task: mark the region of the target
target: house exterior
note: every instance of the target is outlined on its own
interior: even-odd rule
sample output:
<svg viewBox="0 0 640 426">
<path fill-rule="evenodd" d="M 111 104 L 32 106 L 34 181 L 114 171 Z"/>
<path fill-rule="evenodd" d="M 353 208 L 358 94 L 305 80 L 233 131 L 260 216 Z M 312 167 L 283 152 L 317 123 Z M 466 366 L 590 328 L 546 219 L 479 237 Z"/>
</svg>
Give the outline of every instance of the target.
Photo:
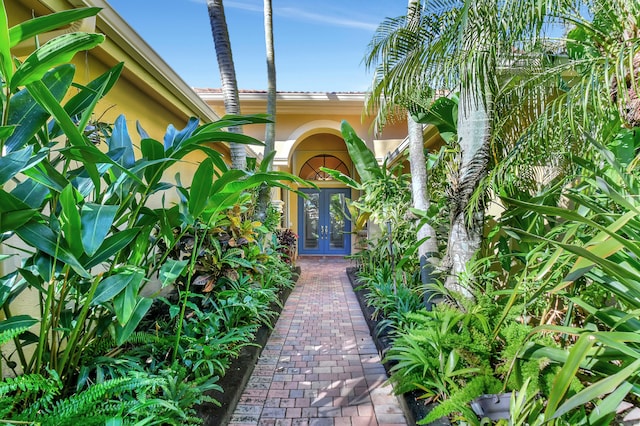
<svg viewBox="0 0 640 426">
<path fill-rule="evenodd" d="M 380 135 L 373 135 L 373 117 L 363 117 L 366 93 L 327 93 L 286 92 L 278 94 L 276 122 L 276 147 L 275 168 L 312 180 L 321 189 L 313 192 L 306 201 L 289 191 L 274 191 L 274 199 L 281 204 L 283 211 L 283 226 L 292 229 L 301 236 L 300 254 L 341 255 L 352 253 L 354 239 L 350 233 L 349 223 L 344 221 L 336 210 L 338 204 L 356 196 L 351 190 L 327 178 L 325 174 L 316 174 L 320 166 L 340 169 L 352 177 L 355 173 L 340 132 L 341 121 L 346 120 L 374 152 L 380 161 L 401 144 L 406 135 L 406 123 L 400 122 L 389 124 Z M 139 138 L 135 130 L 137 121 L 153 139 L 161 140 L 169 123 L 182 129 L 190 117 L 197 117 L 204 123 L 216 120 L 224 114 L 221 91 L 214 89 L 192 89 L 167 64 L 118 14 L 106 0 L 4 0 L 11 26 L 33 17 L 78 7 L 102 7 L 97 17 L 80 22 L 77 27 L 55 31 L 51 36 L 67 31 L 99 32 L 106 36 L 106 40 L 96 48 L 76 55 L 72 62 L 76 65 L 76 81 L 81 84 L 89 81 L 121 62 L 125 64 L 120 80 L 96 108 L 96 114 L 102 122 L 113 123 L 119 115 L 124 113 L 132 139 Z M 266 91 L 241 91 L 242 114 L 266 113 Z M 201 154 L 193 153 L 187 161 L 176 167 L 184 184 L 190 182 Z M 264 125 L 244 126 L 243 133 L 264 140 Z M 19 45 L 12 52 L 19 57 L 25 57 L 35 46 Z M 214 147 L 230 160 L 228 145 L 218 144 Z M 260 157 L 260 153 L 247 146 L 247 155 Z"/>
<path fill-rule="evenodd" d="M 357 177 L 340 131 L 342 120 L 347 121 L 373 152 L 380 162 L 404 142 L 407 130 L 406 122 L 402 120 L 387 125 L 381 134 L 374 134 L 373 117 L 364 116 L 366 93 L 358 92 L 334 93 L 278 92 L 276 102 L 276 131 L 274 167 L 314 182 L 320 189 L 304 188 L 295 188 L 307 193 L 309 198 L 305 199 L 294 192 L 278 190 L 273 195 L 273 199 L 282 206 L 283 226 L 291 229 L 299 235 L 298 255 L 321 255 L 325 256 L 350 254 L 354 249 L 355 237 L 351 232 L 350 224 L 338 210 L 347 211 L 344 207 L 345 198 L 353 199 L 358 194 L 319 170 L 321 166 L 339 170 L 352 177 Z M 240 93 L 241 113 L 246 114 L 266 113 L 267 91 L 244 91 Z M 201 98 L 220 116 L 225 115 L 222 94 L 219 89 L 195 89 Z M 252 125 L 243 127 L 243 132 L 264 141 L 265 125 Z"/>
</svg>

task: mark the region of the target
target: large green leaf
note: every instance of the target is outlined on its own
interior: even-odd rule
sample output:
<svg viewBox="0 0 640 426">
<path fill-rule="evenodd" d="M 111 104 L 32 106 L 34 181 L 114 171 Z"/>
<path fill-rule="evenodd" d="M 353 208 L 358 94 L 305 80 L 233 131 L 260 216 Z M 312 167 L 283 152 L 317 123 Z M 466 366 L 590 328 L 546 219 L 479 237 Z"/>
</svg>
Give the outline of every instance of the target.
<svg viewBox="0 0 640 426">
<path fill-rule="evenodd" d="M 189 192 L 188 209 L 193 218 L 197 218 L 205 208 L 210 197 L 213 184 L 213 163 L 209 157 L 203 161 L 195 172 L 192 184 Z"/>
<path fill-rule="evenodd" d="M 140 228 L 129 228 L 117 232 L 105 239 L 100 248 L 90 257 L 86 256 L 80 259 L 85 267 L 85 268 L 90 269 L 93 267 L 98 265 L 103 262 L 107 262 L 111 257 L 117 254 L 131 243 L 137 236 L 140 231 Z"/>
<path fill-rule="evenodd" d="M 70 266 L 76 273 L 85 278 L 90 278 L 91 274 L 85 270 L 78 260 L 71 252 L 65 243 L 61 236 L 55 234 L 49 227 L 37 222 L 31 221 L 16 229 L 16 233 L 29 245 Z"/>
<path fill-rule="evenodd" d="M 545 413 L 545 421 L 553 418 L 558 408 L 559 404 L 563 401 L 571 383 L 576 374 L 588 351 L 592 348 L 595 343 L 595 337 L 589 333 L 585 333 L 580 336 L 571 350 L 569 356 L 560 371 L 555 376 L 553 385 L 550 392 Z"/>
<path fill-rule="evenodd" d="M 161 267 L 159 275 L 161 283 L 163 288 L 169 285 L 174 283 L 179 277 L 183 275 L 188 264 L 190 260 L 180 260 L 168 259 Z"/>
<path fill-rule="evenodd" d="M 21 86 L 25 86 L 33 82 L 41 80 L 45 73 L 53 67 L 70 61 L 77 52 L 91 49 L 104 41 L 105 36 L 101 34 L 91 33 L 71 33 L 64 34 L 49 41 L 32 53 L 16 70 L 10 82 L 10 89 L 14 90 Z"/>
<path fill-rule="evenodd" d="M 82 8 L 65 10 L 51 14 L 33 18 L 33 19 L 23 22 L 9 29 L 9 47 L 14 47 L 19 43 L 26 40 L 49 31 L 59 29 L 73 22 L 89 17 L 97 15 L 101 8 L 95 7 L 89 8 Z"/>
<path fill-rule="evenodd" d="M 48 188 L 55 193 L 61 192 L 69 183 L 65 176 L 60 173 L 50 162 L 42 162 L 32 167 L 31 167 L 24 171 L 24 174 L 34 181 Z"/>
<path fill-rule="evenodd" d="M 163 163 L 158 163 L 155 161 L 163 160 L 165 151 L 163 146 L 160 142 L 153 139 L 143 138 L 140 143 L 143 163 L 146 163 L 144 170 L 144 177 L 148 184 L 156 183 L 161 177 L 163 167 Z"/>
<path fill-rule="evenodd" d="M 2 73 L 2 77 L 5 82 L 12 80 L 13 70 L 13 57 L 10 50 L 11 45 L 8 25 L 8 18 L 4 4 L 4 0 L 0 4 L 0 72 Z"/>
<path fill-rule="evenodd" d="M 33 147 L 29 146 L 17 151 L 12 152 L 0 157 L 0 185 L 4 185 L 7 181 L 11 179 L 23 169 L 28 163 L 33 151 Z"/>
<path fill-rule="evenodd" d="M 428 109 L 421 111 L 415 111 L 412 113 L 412 117 L 417 123 L 426 124 L 430 124 L 436 127 L 441 134 L 457 134 L 458 98 L 455 94 L 452 98 L 444 97 L 438 98 Z"/>
<path fill-rule="evenodd" d="M 361 185 L 354 179 L 350 177 L 337 170 L 329 169 L 325 167 L 321 167 L 320 170 L 330 175 L 335 180 L 341 182 L 346 185 L 357 190 L 361 190 Z"/>
<path fill-rule="evenodd" d="M 82 240 L 77 236 L 81 235 L 81 218 L 78 209 L 78 200 L 76 197 L 76 191 L 72 185 L 68 185 L 61 193 L 59 198 L 61 209 L 60 219 L 61 227 L 63 231 L 65 239 L 70 248 L 71 252 L 78 258 L 83 254 L 83 247 Z"/>
<path fill-rule="evenodd" d="M 119 63 L 111 69 L 84 86 L 74 85 L 82 89 L 69 100 L 65 103 L 64 108 L 68 115 L 72 117 L 82 114 L 87 114 L 91 116 L 97 102 L 108 93 L 118 80 L 125 63 Z M 54 138 L 60 135 L 60 130 L 59 126 L 56 122 L 50 132 L 50 138 Z"/>
<path fill-rule="evenodd" d="M 213 194 L 223 191 L 226 186 L 235 181 L 239 181 L 247 177 L 247 172 L 241 170 L 231 169 L 224 173 L 217 179 L 215 181 L 211 190 Z"/>
<path fill-rule="evenodd" d="M 369 181 L 381 177 L 381 171 L 374 154 L 366 145 L 363 140 L 359 138 L 354 129 L 346 121 L 342 121 L 341 128 L 341 132 L 348 150 L 351 159 L 360 177 L 363 182 Z"/>
<path fill-rule="evenodd" d="M 19 277 L 18 271 L 14 271 L 0 278 L 0 310 L 8 301 L 10 305 L 12 300 L 20 294 L 27 286 L 26 280 L 18 279 Z M 12 256 L 6 255 L 0 260 L 2 260 Z"/>
<path fill-rule="evenodd" d="M 51 116 L 50 112 L 37 102 L 32 95 L 27 89 L 22 89 L 11 97 L 9 103 L 9 110 L 8 123 L 16 125 L 16 129 L 6 142 L 7 151 L 10 152 L 21 148 L 30 141 L 37 132 L 41 130 Z M 63 64 L 47 72 L 42 78 L 42 84 L 48 87 L 54 99 L 58 102 L 64 98 L 68 91 L 72 83 L 75 72 L 75 66 L 71 64 Z"/>
<path fill-rule="evenodd" d="M 92 257 L 100 247 L 111 230 L 119 206 L 99 204 L 87 203 L 82 206 L 81 214 L 82 224 L 81 235 L 82 243 L 87 254 Z"/>
<path fill-rule="evenodd" d="M 12 194 L 0 189 L 0 212 L 6 212 L 29 209 L 27 208 L 31 207 L 25 203 L 19 198 L 18 198 Z"/>
<path fill-rule="evenodd" d="M 197 118 L 191 116 L 188 122 L 184 129 L 178 131 L 171 123 L 167 128 L 164 137 L 163 144 L 164 142 L 164 147 L 167 152 L 174 152 L 179 149 L 182 144 L 184 140 L 188 139 L 196 130 L 200 122 Z"/>
<path fill-rule="evenodd" d="M 116 318 L 119 324 L 123 327 L 130 319 L 138 300 L 138 291 L 140 287 L 141 281 L 137 282 L 132 282 L 123 289 L 118 295 L 114 297 L 113 302 L 114 309 L 116 314 Z"/>
<path fill-rule="evenodd" d="M 140 298 L 138 301 L 132 313 L 128 322 L 123 327 L 116 323 L 114 325 L 116 337 L 116 343 L 120 345 L 124 344 L 134 331 L 140 322 L 144 317 L 150 308 L 153 302 L 153 300 L 149 298 Z"/>
<path fill-rule="evenodd" d="M 192 136 L 184 141 L 181 145 L 200 144 L 206 142 L 212 143 L 217 142 L 227 142 L 241 144 L 264 146 L 264 143 L 253 137 L 243 134 L 224 131 L 209 131 L 205 132 L 202 132 Z"/>
<path fill-rule="evenodd" d="M 4 211 L 0 211 L 0 233 L 11 232 L 20 227 L 26 223 L 34 217 L 39 211 L 35 209 L 23 209 L 25 210 Z"/>
<path fill-rule="evenodd" d="M 27 315 L 19 315 L 0 321 L 0 333 L 5 332 L 9 330 L 19 329 L 32 326 L 38 323 L 39 321 Z"/>
<path fill-rule="evenodd" d="M 5 126 L 0 126 L 0 139 L 6 140 L 8 138 L 12 135 L 16 128 L 16 126 L 14 125 L 7 125 Z"/>
<path fill-rule="evenodd" d="M 220 130 L 225 128 L 250 124 L 264 124 L 274 122 L 270 118 L 268 114 L 250 114 L 246 115 L 226 115 L 220 118 L 220 120 L 205 124 L 197 128 L 192 134 L 197 134 L 201 132 L 206 132 L 214 130 Z"/>
<path fill-rule="evenodd" d="M 553 414 L 552 418 L 557 418 L 578 407 L 583 406 L 599 397 L 612 393 L 627 380 L 631 377 L 637 374 L 640 370 L 640 358 L 619 371 L 618 373 L 602 379 L 588 386 L 584 389 L 565 401 Z M 613 407 L 613 413 L 618 408 Z M 545 412 L 545 417 L 548 417 Z"/>
<path fill-rule="evenodd" d="M 112 300 L 122 291 L 128 286 L 131 286 L 138 289 L 144 278 L 144 273 L 139 270 L 125 270 L 112 275 L 111 275 L 103 279 L 98 285 L 90 304 L 95 305 L 105 303 Z"/>
<path fill-rule="evenodd" d="M 125 117 L 124 115 L 118 115 L 114 124 L 112 134 L 108 141 L 110 153 L 119 150 L 123 150 L 123 154 L 116 162 L 127 169 L 133 166 L 135 162 L 133 147 L 133 144 L 130 138 Z"/>
</svg>

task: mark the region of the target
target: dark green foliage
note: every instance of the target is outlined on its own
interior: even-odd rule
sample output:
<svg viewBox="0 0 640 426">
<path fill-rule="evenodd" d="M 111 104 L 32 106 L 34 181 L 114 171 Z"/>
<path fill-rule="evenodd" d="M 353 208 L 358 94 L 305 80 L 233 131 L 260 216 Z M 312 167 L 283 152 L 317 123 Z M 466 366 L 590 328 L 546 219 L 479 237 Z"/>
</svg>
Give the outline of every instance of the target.
<svg viewBox="0 0 640 426">
<path fill-rule="evenodd" d="M 23 62 L 13 61 L 9 49 L 24 37 L 67 25 L 73 20 L 99 13 L 100 8 L 86 8 L 39 17 L 0 32 L 12 39 L 0 44 L 0 85 L 3 89 L 0 139 L 0 240 L 20 250 L 21 266 L 6 268 L 8 256 L 0 257 L 5 275 L 0 278 L 0 306 L 4 319 L 0 321 L 0 345 L 12 339 L 16 350 L 2 353 L 2 365 L 19 376 L 0 381 L 0 418 L 47 424 L 122 424 L 199 424 L 193 405 L 212 401 L 204 392 L 220 389 L 216 383 L 234 357 L 250 342 L 259 326 L 272 326 L 279 289 L 292 285 L 290 269 L 275 250 L 262 247 L 268 228 L 249 219 L 252 191 L 263 185 L 285 186 L 284 181 L 304 182 L 294 176 L 279 172 L 230 170 L 212 144 L 220 141 L 260 144 L 256 139 L 224 131 L 227 127 L 267 121 L 264 116 L 227 116 L 218 121 L 204 124 L 192 117 L 182 130 L 169 125 L 162 141 L 154 140 L 138 125 L 141 146 L 134 148 L 124 115 L 111 124 L 93 120 L 94 110 L 102 97 L 116 84 L 124 64 L 119 64 L 87 85 L 74 85 L 75 67 L 66 63 L 73 54 L 93 47 L 105 38 L 99 34 L 72 33 L 52 40 Z M 169 169 L 196 150 L 203 156 L 189 187 L 182 185 L 179 175 L 169 178 Z M 37 319 L 21 315 L 13 301 L 27 290 L 34 296 L 40 312 Z M 164 200 L 177 192 L 181 202 L 167 208 Z"/>
</svg>

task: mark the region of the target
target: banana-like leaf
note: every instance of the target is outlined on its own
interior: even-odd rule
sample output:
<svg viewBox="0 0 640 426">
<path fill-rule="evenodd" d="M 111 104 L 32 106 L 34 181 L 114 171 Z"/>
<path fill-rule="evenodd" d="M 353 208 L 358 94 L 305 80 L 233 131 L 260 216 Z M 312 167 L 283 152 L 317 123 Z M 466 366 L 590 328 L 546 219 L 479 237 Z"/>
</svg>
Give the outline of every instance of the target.
<svg viewBox="0 0 640 426">
<path fill-rule="evenodd" d="M 163 288 L 169 285 L 174 283 L 179 277 L 183 275 L 189 262 L 188 260 L 180 260 L 168 259 L 162 266 L 159 273 L 160 280 Z"/>
<path fill-rule="evenodd" d="M 85 18 L 97 15 L 101 9 L 97 7 L 91 7 L 89 8 L 82 8 L 65 10 L 51 14 L 38 17 L 32 19 L 21 23 L 9 29 L 9 47 L 13 47 L 21 42 L 49 31 L 59 29 L 73 22 L 81 20 Z"/>
<path fill-rule="evenodd" d="M 363 140 L 359 138 L 354 129 L 346 121 L 342 121 L 341 128 L 341 132 L 351 159 L 360 177 L 363 182 L 369 181 L 378 178 L 382 178 L 382 173 L 373 152 L 367 147 Z"/>
<path fill-rule="evenodd" d="M 11 211 L 3 212 L 5 211 L 0 212 L 0 233 L 11 232 L 25 224 L 33 218 L 39 211 L 35 209 L 25 209 L 23 210 Z"/>
<path fill-rule="evenodd" d="M 16 229 L 16 234 L 31 246 L 47 254 L 53 258 L 61 261 L 68 265 L 83 278 L 91 278 L 91 274 L 83 267 L 75 256 L 71 252 L 61 237 L 57 235 L 48 227 L 38 222 L 31 221 Z"/>
<path fill-rule="evenodd" d="M 116 337 L 116 343 L 120 345 L 124 344 L 134 331 L 140 322 L 144 317 L 150 308 L 153 302 L 153 300 L 149 298 L 140 298 L 138 301 L 132 313 L 128 322 L 123 326 L 117 323 L 114 325 Z"/>
<path fill-rule="evenodd" d="M 51 113 L 36 101 L 30 92 L 26 89 L 23 89 L 11 96 L 9 103 L 9 110 L 8 123 L 17 126 L 12 135 L 7 139 L 6 144 L 7 151 L 10 152 L 21 148 L 31 140 L 37 132 L 41 130 L 51 116 Z M 56 102 L 60 102 L 67 93 L 72 83 L 75 72 L 75 67 L 71 64 L 63 64 L 46 72 L 42 79 L 42 84 L 48 88 Z"/>
<path fill-rule="evenodd" d="M 138 291 L 142 281 L 138 282 L 133 282 L 125 287 L 113 300 L 113 305 L 118 323 L 123 327 L 130 320 L 138 301 Z"/>
<path fill-rule="evenodd" d="M 0 212 L 8 212 L 28 209 L 30 206 L 17 197 L 12 194 L 0 189 Z"/>
<path fill-rule="evenodd" d="M 19 87 L 41 80 L 45 73 L 53 67 L 69 62 L 77 52 L 91 49 L 104 41 L 105 36 L 101 34 L 89 33 L 68 33 L 55 38 L 46 43 L 26 58 L 24 62 L 18 67 L 9 83 L 10 90 L 15 90 Z"/>
<path fill-rule="evenodd" d="M 221 192 L 232 182 L 236 181 L 240 181 L 248 175 L 246 171 L 231 169 L 224 173 L 217 179 L 215 181 L 211 189 L 211 194 L 216 194 Z"/>
<path fill-rule="evenodd" d="M 90 303 L 93 305 L 98 305 L 112 300 L 129 285 L 138 289 L 144 278 L 144 273 L 139 270 L 130 270 L 128 269 L 109 276 L 100 281 L 94 294 L 93 298 Z"/>
<path fill-rule="evenodd" d="M 320 167 L 320 170 L 330 175 L 333 179 L 346 185 L 357 190 L 361 190 L 362 186 L 354 179 L 348 176 L 337 170 L 330 169 L 325 167 Z"/>
<path fill-rule="evenodd" d="M 143 162 L 147 165 L 144 168 L 144 177 L 149 185 L 156 183 L 161 176 L 164 169 L 161 163 L 154 163 L 156 161 L 165 159 L 164 154 L 165 153 L 163 145 L 159 142 L 153 139 L 147 138 L 143 138 L 140 143 Z"/>
<path fill-rule="evenodd" d="M 119 63 L 108 71 L 92 81 L 85 86 L 80 86 L 81 90 L 76 94 L 64 105 L 64 109 L 71 118 L 84 113 L 85 117 L 79 127 L 81 129 L 85 128 L 86 122 L 93 112 L 98 101 L 108 93 L 118 80 L 124 67 L 124 63 Z M 57 122 L 53 126 L 50 132 L 50 139 L 60 136 L 61 130 Z"/>
<path fill-rule="evenodd" d="M 267 114 L 250 114 L 246 115 L 226 115 L 220 118 L 220 120 L 205 124 L 197 128 L 193 133 L 194 135 L 203 132 L 207 132 L 215 130 L 220 130 L 224 128 L 233 127 L 249 124 L 264 124 L 273 122 Z"/>
<path fill-rule="evenodd" d="M 118 206 L 114 205 L 110 205 L 87 203 L 82 206 L 81 215 L 82 224 L 81 235 L 82 243 L 85 251 L 89 256 L 93 256 L 102 245 L 106 237 L 110 232 L 118 210 Z"/>
<path fill-rule="evenodd" d="M 275 156 L 277 152 L 273 150 L 263 158 L 260 164 L 259 172 L 268 172 Z"/>
<path fill-rule="evenodd" d="M 199 124 L 199 118 L 191 117 L 188 122 L 184 129 L 178 131 L 171 123 L 167 128 L 164 138 L 164 145 L 165 151 L 170 151 L 172 152 L 178 150 L 184 140 L 188 139 L 196 130 Z"/>
<path fill-rule="evenodd" d="M 15 131 L 16 127 L 15 125 L 8 125 L 4 126 L 0 126 L 0 139 L 4 139 L 5 140 L 10 137 L 13 133 Z"/>
<path fill-rule="evenodd" d="M 124 115 L 119 115 L 115 121 L 112 134 L 108 141 L 109 149 L 110 152 L 114 152 L 118 150 L 122 150 L 122 154 L 117 157 L 119 157 L 115 162 L 121 165 L 123 168 L 128 169 L 134 165 L 135 161 L 133 148 L 133 144 L 129 135 Z"/>
<path fill-rule="evenodd" d="M 209 200 L 209 199 L 213 185 L 213 180 L 214 174 L 213 163 L 210 158 L 206 158 L 200 165 L 195 172 L 192 184 L 189 192 L 188 209 L 193 218 L 197 218 L 205 208 Z"/>
<path fill-rule="evenodd" d="M 30 145 L 20 150 L 12 152 L 0 157 L 0 186 L 3 185 L 21 171 L 28 163 L 34 150 Z"/>
<path fill-rule="evenodd" d="M 57 193 L 61 192 L 64 188 L 68 186 L 69 182 L 64 175 L 63 175 L 48 162 L 42 162 L 33 167 L 24 170 L 24 174 L 34 181 L 50 189 L 52 192 Z"/>
<path fill-rule="evenodd" d="M 251 145 L 264 146 L 264 143 L 253 137 L 243 134 L 224 131 L 210 131 L 206 132 L 201 132 L 185 140 L 182 145 L 207 143 L 224 142 Z"/>
<path fill-rule="evenodd" d="M 9 30 L 8 25 L 7 27 L 8 19 L 7 13 L 3 0 L 0 4 L 0 68 L 1 76 L 5 82 L 11 81 L 13 74 L 13 57 L 10 50 L 11 44 Z"/>
<path fill-rule="evenodd" d="M 457 94 L 451 98 L 445 97 L 441 97 L 434 101 L 428 109 L 423 111 L 415 111 L 412 113 L 412 117 L 417 123 L 426 124 L 430 124 L 436 127 L 441 134 L 457 134 L 458 100 Z"/>
<path fill-rule="evenodd" d="M 61 208 L 60 221 L 65 239 L 73 255 L 79 258 L 84 253 L 82 241 L 79 237 L 81 234 L 81 217 L 78 208 L 78 200 L 76 196 L 75 190 L 72 185 L 68 185 L 60 194 L 59 200 Z"/>
<path fill-rule="evenodd" d="M 81 258 L 82 264 L 88 269 L 90 269 L 100 264 L 100 263 L 108 261 L 111 257 L 119 253 L 122 249 L 126 247 L 136 238 L 140 231 L 140 228 L 135 227 L 122 230 L 117 232 L 105 239 L 101 246 L 91 257 L 87 256 Z"/>
</svg>

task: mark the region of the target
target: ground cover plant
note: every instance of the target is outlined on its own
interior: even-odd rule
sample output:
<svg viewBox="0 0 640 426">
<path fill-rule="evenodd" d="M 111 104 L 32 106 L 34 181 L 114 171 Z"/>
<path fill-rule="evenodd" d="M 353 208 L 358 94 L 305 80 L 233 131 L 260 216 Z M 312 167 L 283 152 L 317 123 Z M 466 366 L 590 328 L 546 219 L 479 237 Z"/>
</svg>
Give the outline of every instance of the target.
<svg viewBox="0 0 640 426">
<path fill-rule="evenodd" d="M 279 292 L 292 284 L 290 267 L 279 253 L 274 230 L 252 220 L 255 191 L 260 185 L 280 185 L 296 177 L 278 172 L 231 170 L 213 147 L 216 142 L 261 143 L 253 138 L 227 132 L 224 128 L 266 122 L 263 116 L 229 116 L 205 125 L 193 117 L 182 130 L 169 125 L 162 141 L 152 139 L 139 124 L 140 145 L 135 147 L 123 116 L 108 124 L 95 122 L 94 111 L 101 99 L 116 84 L 124 64 L 118 65 L 84 86 L 74 83 L 75 67 L 67 61 L 76 53 L 97 46 L 105 37 L 99 34 L 69 33 L 45 43 L 23 61 L 14 60 L 9 49 L 21 41 L 99 12 L 98 8 L 76 9 L 32 19 L 8 29 L 4 4 L 0 2 L 0 71 L 2 94 L 2 122 L 0 126 L 0 236 L 4 276 L 0 277 L 0 342 L 2 349 L 0 392 L 0 421 L 48 424 L 200 424 L 195 408 L 199 403 L 214 402 L 207 392 L 221 389 L 217 383 L 234 356 L 251 341 L 259 326 L 271 326 Z M 167 177 L 167 169 L 194 154 L 202 156 L 191 183 Z M 19 308 L 19 299 L 26 297 L 35 302 L 37 312 L 29 314 Z M 177 194 L 180 202 L 168 203 L 170 193 Z"/>
</svg>

